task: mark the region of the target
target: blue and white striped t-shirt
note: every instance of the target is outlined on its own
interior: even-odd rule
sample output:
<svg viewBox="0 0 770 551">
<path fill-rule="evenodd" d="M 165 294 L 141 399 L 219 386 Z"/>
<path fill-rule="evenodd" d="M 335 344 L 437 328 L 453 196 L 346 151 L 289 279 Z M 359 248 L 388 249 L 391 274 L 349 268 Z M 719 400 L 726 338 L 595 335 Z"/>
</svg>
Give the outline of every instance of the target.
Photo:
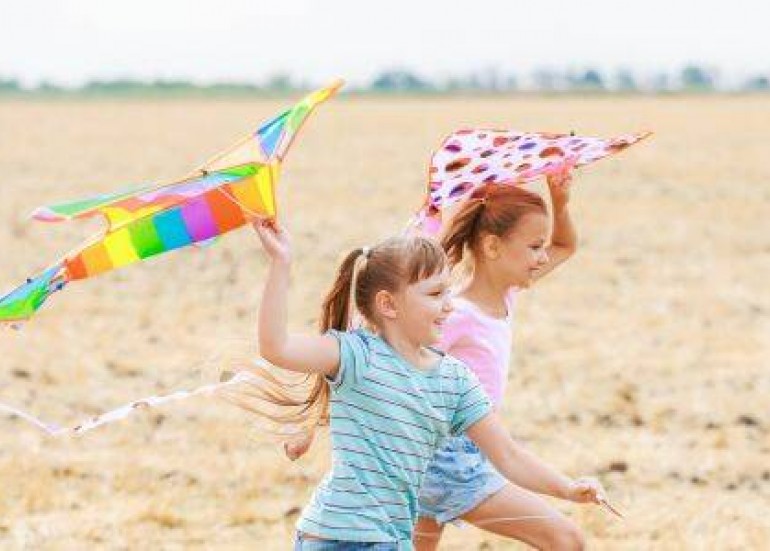
<svg viewBox="0 0 770 551">
<path fill-rule="evenodd" d="M 332 467 L 316 490 L 297 523 L 300 531 L 328 539 L 375 542 L 399 542 L 399 548 L 412 549 L 411 539 L 418 512 L 418 492 L 429 462 L 437 448 L 445 437 L 462 433 L 491 410 L 490 402 L 476 378 L 460 361 L 446 355 L 430 370 L 420 370 L 405 360 L 381 338 L 365 329 L 348 332 L 330 331 L 340 343 L 340 368 L 331 385 L 330 423 L 332 450 Z"/>
</svg>

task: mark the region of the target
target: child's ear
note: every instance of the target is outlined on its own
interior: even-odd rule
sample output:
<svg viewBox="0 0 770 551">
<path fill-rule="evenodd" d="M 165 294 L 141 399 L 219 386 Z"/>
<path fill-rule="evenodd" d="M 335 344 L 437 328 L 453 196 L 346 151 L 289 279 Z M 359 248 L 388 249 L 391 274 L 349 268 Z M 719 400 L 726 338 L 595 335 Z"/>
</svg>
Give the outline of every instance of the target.
<svg viewBox="0 0 770 551">
<path fill-rule="evenodd" d="M 397 316 L 398 310 L 395 298 L 389 291 L 381 290 L 376 293 L 374 298 L 375 310 L 379 316 L 381 316 L 386 319 L 395 319 Z"/>
<path fill-rule="evenodd" d="M 493 234 L 485 234 L 481 240 L 481 247 L 484 257 L 485 257 L 491 260 L 497 260 L 501 255 L 500 249 L 501 241 L 499 237 Z"/>
</svg>

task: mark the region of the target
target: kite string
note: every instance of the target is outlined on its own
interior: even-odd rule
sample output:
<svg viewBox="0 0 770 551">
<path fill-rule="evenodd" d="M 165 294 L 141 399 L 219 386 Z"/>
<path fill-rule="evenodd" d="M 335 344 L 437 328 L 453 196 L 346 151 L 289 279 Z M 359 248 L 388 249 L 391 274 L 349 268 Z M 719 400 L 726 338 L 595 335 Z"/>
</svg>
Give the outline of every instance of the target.
<svg viewBox="0 0 770 551">
<path fill-rule="evenodd" d="M 124 405 L 101 414 L 92 417 L 72 427 L 63 427 L 59 425 L 46 422 L 24 411 L 4 403 L 0 402 L 0 411 L 4 411 L 12 416 L 20 418 L 36 427 L 51 436 L 78 435 L 88 432 L 98 427 L 124 419 L 139 410 L 158 407 L 167 403 L 181 401 L 199 395 L 213 395 L 226 388 L 247 382 L 257 382 L 257 377 L 245 371 L 241 371 L 228 380 L 223 382 L 203 385 L 191 390 L 180 390 L 166 395 L 155 395 L 135 400 Z"/>
</svg>

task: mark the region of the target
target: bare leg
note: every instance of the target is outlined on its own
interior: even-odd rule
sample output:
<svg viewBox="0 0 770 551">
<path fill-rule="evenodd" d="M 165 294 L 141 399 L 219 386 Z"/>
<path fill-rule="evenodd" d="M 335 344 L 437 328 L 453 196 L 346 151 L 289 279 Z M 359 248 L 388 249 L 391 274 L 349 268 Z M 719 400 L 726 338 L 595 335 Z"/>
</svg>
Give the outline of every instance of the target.
<svg viewBox="0 0 770 551">
<path fill-rule="evenodd" d="M 415 527 L 413 542 L 415 546 L 416 551 L 433 551 L 437 549 L 443 530 L 444 525 L 437 523 L 434 519 L 427 517 L 419 517 Z"/>
<path fill-rule="evenodd" d="M 474 509 L 463 515 L 462 519 L 484 530 L 503 536 L 516 539 L 542 550 L 582 550 L 585 546 L 584 538 L 579 528 L 571 521 L 536 494 L 509 483 L 504 488 L 481 503 Z"/>
</svg>

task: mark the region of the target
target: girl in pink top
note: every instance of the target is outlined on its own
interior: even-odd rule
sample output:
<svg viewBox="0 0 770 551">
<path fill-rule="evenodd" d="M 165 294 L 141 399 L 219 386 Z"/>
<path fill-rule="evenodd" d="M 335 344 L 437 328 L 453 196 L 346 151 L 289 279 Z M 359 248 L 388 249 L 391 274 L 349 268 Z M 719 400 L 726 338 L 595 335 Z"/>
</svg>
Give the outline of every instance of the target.
<svg viewBox="0 0 770 551">
<path fill-rule="evenodd" d="M 512 323 L 517 289 L 526 288 L 570 257 L 576 249 L 576 236 L 567 208 L 571 175 L 567 172 L 547 177 L 553 211 L 552 241 L 547 243 L 549 220 L 546 206 L 541 196 L 511 185 L 490 183 L 476 191 L 453 216 L 443 236 L 442 243 L 453 265 L 469 262 L 472 273 L 456 293 L 453 313 L 445 323 L 444 332 L 439 348 L 462 361 L 474 371 L 495 406 L 499 406 L 505 391 L 512 345 Z M 530 489 L 513 485 L 504 479 L 466 435 L 448 439 L 429 465 L 420 493 L 420 517 L 415 530 L 415 544 L 418 551 L 432 550 L 437 547 L 445 522 L 462 519 L 488 531 L 522 541 L 540 549 L 579 549 L 583 547 L 583 535 L 577 526 Z"/>
</svg>

